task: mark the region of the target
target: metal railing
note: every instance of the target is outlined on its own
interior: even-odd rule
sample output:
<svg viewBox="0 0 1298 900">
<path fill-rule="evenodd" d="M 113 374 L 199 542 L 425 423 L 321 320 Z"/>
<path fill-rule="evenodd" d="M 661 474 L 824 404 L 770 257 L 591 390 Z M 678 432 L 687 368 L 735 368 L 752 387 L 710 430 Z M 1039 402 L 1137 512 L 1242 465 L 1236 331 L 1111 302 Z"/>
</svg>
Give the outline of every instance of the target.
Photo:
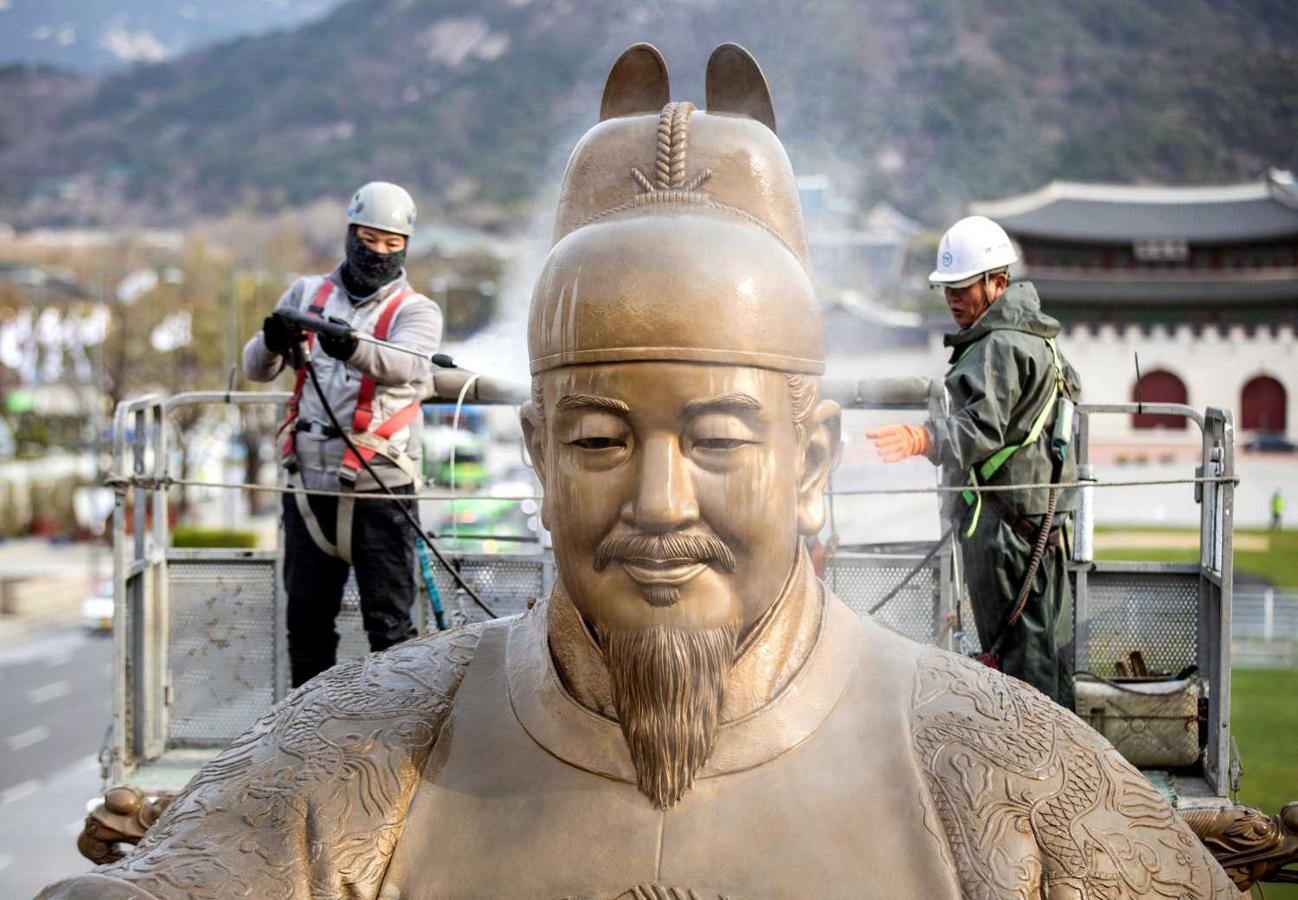
<svg viewBox="0 0 1298 900">
<path fill-rule="evenodd" d="M 1298 668 L 1298 594 L 1279 592 L 1272 588 L 1236 588 L 1233 599 L 1231 622 L 1233 666 L 1275 668 Z"/>
<path fill-rule="evenodd" d="M 1207 736 L 1202 764 L 1204 781 L 1215 796 L 1226 797 L 1233 781 L 1230 733 L 1230 670 L 1233 569 L 1234 465 L 1234 427 L 1230 412 L 1212 406 L 1203 413 L 1182 404 L 1079 404 L 1077 438 L 1079 471 L 1091 470 L 1088 439 L 1091 417 L 1098 415 L 1164 414 L 1189 418 L 1201 431 L 1201 454 L 1196 476 L 1210 480 L 1194 485 L 1194 500 L 1200 507 L 1198 563 L 1095 561 L 1086 557 L 1072 562 L 1075 585 L 1075 642 L 1077 667 L 1112 675 L 1110 666 L 1133 649 L 1141 650 L 1150 665 L 1175 674 L 1192 666 L 1205 685 L 1208 699 Z M 1082 488 L 1078 528 L 1082 543 L 1091 548 L 1094 522 L 1085 512 L 1093 508 L 1092 488 Z"/>
<path fill-rule="evenodd" d="M 113 524 L 116 664 L 111 776 L 119 781 L 139 765 L 184 748 L 220 747 L 234 739 L 288 691 L 288 674 L 280 550 L 183 550 L 170 547 L 168 417 L 197 405 L 282 405 L 289 396 L 281 392 L 207 392 L 141 398 L 120 404 L 114 420 L 113 455 L 117 499 Z M 1203 770 L 1211 792 L 1224 797 L 1228 786 L 1233 432 L 1228 413 L 1168 404 L 1145 404 L 1143 411 L 1185 416 L 1202 428 L 1202 473 L 1217 480 L 1194 486 L 1201 508 L 1199 562 L 1190 564 L 1074 562 L 1077 664 L 1100 670 L 1131 649 L 1142 649 L 1151 666 L 1174 672 L 1196 664 L 1209 696 L 1209 737 Z M 978 649 L 972 633 L 961 642 L 952 625 L 961 609 L 965 623 L 973 621 L 960 576 L 959 543 L 952 538 L 876 616 L 879 621 L 916 640 L 959 650 Z M 518 612 L 551 589 L 555 577 L 552 553 L 539 544 L 533 552 L 496 555 L 447 551 L 453 566 L 501 615 Z M 864 614 L 924 557 L 926 547 L 896 541 L 829 554 L 825 579 L 850 607 Z M 948 409 L 941 383 L 923 379 L 826 379 L 823 393 L 851 410 L 917 410 L 940 416 Z M 454 623 L 482 618 L 443 570 L 435 568 L 436 586 Z M 367 651 L 350 589 L 340 619 L 340 658 Z M 1077 442 L 1080 464 L 1086 466 L 1089 422 L 1094 415 L 1135 414 L 1136 404 L 1080 405 Z M 469 386 L 465 401 L 517 404 L 526 392 L 484 380 Z M 434 400 L 455 402 L 467 379 L 463 373 L 445 380 Z M 1076 525 L 1080 544 L 1093 525 L 1083 514 Z M 426 603 L 417 606 L 427 628 Z"/>
</svg>

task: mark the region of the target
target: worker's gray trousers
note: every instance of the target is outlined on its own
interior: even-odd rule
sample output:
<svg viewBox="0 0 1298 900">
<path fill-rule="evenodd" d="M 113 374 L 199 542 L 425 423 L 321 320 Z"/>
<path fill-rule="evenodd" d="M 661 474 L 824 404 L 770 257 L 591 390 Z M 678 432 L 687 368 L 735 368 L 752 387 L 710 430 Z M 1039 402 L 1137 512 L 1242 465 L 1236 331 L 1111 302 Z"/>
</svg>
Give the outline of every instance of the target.
<svg viewBox="0 0 1298 900">
<path fill-rule="evenodd" d="M 1073 709 L 1073 626 L 1072 593 L 1066 570 L 1066 541 L 1061 546 L 1046 549 L 1021 618 L 1010 630 L 1000 648 L 1001 670 L 1030 684 L 1066 708 Z M 992 646 L 1014 607 L 1031 558 L 1031 544 L 985 507 L 973 536 L 964 537 L 967 520 L 961 526 L 962 563 L 979 639 L 984 650 Z"/>
</svg>

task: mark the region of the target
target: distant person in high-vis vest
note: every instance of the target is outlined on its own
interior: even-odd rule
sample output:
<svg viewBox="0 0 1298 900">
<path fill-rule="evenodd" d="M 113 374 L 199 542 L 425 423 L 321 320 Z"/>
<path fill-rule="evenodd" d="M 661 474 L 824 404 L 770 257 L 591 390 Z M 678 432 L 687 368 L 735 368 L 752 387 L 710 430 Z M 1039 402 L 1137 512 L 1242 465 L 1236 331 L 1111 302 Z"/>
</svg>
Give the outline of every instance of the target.
<svg viewBox="0 0 1298 900">
<path fill-rule="evenodd" d="M 1009 267 L 1018 257 L 1005 230 L 988 218 L 973 215 L 954 224 L 941 238 L 930 285 L 943 289 L 948 308 L 960 330 L 944 338 L 952 353 L 945 383 L 951 406 L 950 415 L 923 423 L 887 425 L 868 433 L 881 457 L 890 463 L 921 454 L 943 469 L 950 485 L 1043 485 L 1051 482 L 1055 467 L 1049 449 L 1063 397 L 1076 398 L 1081 383 L 1055 343 L 1060 323 L 1042 312 L 1036 289 L 1028 282 L 1009 283 Z M 1049 488 L 1040 487 L 991 492 L 962 492 L 946 505 L 962 547 L 963 567 L 979 639 L 985 651 L 995 648 L 996 665 L 1067 707 L 1073 706 L 1072 597 L 1066 570 L 1068 513 L 1076 506 L 1075 491 L 1061 490 L 1045 548 L 1021 611 L 1017 605 L 1048 505 Z M 1076 457 L 1070 450 L 1059 469 L 1058 482 L 1075 482 Z"/>
<path fill-rule="evenodd" d="M 1271 530 L 1278 530 L 1282 527 L 1286 501 L 1281 489 L 1277 488 L 1273 493 L 1271 500 Z"/>
<path fill-rule="evenodd" d="M 351 451 L 304 369 L 298 369 L 288 414 L 277 437 L 292 487 L 337 492 L 337 496 L 286 494 L 283 502 L 284 580 L 288 596 L 287 631 L 292 683 L 295 687 L 335 664 L 338 639 L 335 622 L 351 567 L 355 570 L 364 627 L 372 650 L 381 650 L 416 635 L 410 612 L 416 595 L 413 529 L 396 504 L 415 510 L 413 500 L 358 500 L 356 495 L 383 491 L 375 476 L 394 493 L 413 495 L 418 489 L 422 423 L 421 406 L 431 379 L 430 357 L 439 349 L 443 320 L 439 306 L 410 287 L 403 264 L 417 213 L 410 194 L 395 184 L 374 181 L 357 190 L 347 210 L 346 259 L 327 275 L 299 277 L 275 306 L 348 323 L 352 329 L 417 352 L 424 357 L 355 340 L 305 334 L 271 314 L 244 348 L 243 371 L 253 381 L 270 381 L 292 364 L 294 344 L 303 342 L 324 352 L 311 355 L 322 392 L 360 455 Z"/>
</svg>

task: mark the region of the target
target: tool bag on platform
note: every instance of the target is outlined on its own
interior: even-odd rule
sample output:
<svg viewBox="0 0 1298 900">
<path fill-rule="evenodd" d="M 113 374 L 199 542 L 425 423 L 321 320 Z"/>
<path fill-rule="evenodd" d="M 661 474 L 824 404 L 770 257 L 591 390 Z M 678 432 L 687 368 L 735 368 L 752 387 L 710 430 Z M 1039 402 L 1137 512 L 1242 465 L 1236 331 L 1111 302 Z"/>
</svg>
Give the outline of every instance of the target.
<svg viewBox="0 0 1298 900">
<path fill-rule="evenodd" d="M 1076 714 L 1108 740 L 1133 766 L 1150 768 L 1171 768 L 1194 765 L 1200 758 L 1199 721 L 1200 681 L 1196 678 L 1150 681 L 1101 681 L 1080 675 L 1075 680 Z"/>
</svg>

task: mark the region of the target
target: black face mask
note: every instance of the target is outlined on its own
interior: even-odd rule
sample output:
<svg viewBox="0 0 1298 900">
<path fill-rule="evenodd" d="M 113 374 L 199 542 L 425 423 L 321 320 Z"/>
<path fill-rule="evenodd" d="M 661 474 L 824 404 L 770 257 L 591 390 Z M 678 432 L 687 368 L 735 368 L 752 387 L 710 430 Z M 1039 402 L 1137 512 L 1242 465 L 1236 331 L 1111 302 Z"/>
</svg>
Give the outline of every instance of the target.
<svg viewBox="0 0 1298 900">
<path fill-rule="evenodd" d="M 379 253 L 368 247 L 357 235 L 357 230 L 354 226 L 349 228 L 346 240 L 346 265 L 344 271 L 349 290 L 360 296 L 367 296 L 398 277 L 402 270 L 406 257 L 406 249 L 391 253 Z"/>
</svg>

